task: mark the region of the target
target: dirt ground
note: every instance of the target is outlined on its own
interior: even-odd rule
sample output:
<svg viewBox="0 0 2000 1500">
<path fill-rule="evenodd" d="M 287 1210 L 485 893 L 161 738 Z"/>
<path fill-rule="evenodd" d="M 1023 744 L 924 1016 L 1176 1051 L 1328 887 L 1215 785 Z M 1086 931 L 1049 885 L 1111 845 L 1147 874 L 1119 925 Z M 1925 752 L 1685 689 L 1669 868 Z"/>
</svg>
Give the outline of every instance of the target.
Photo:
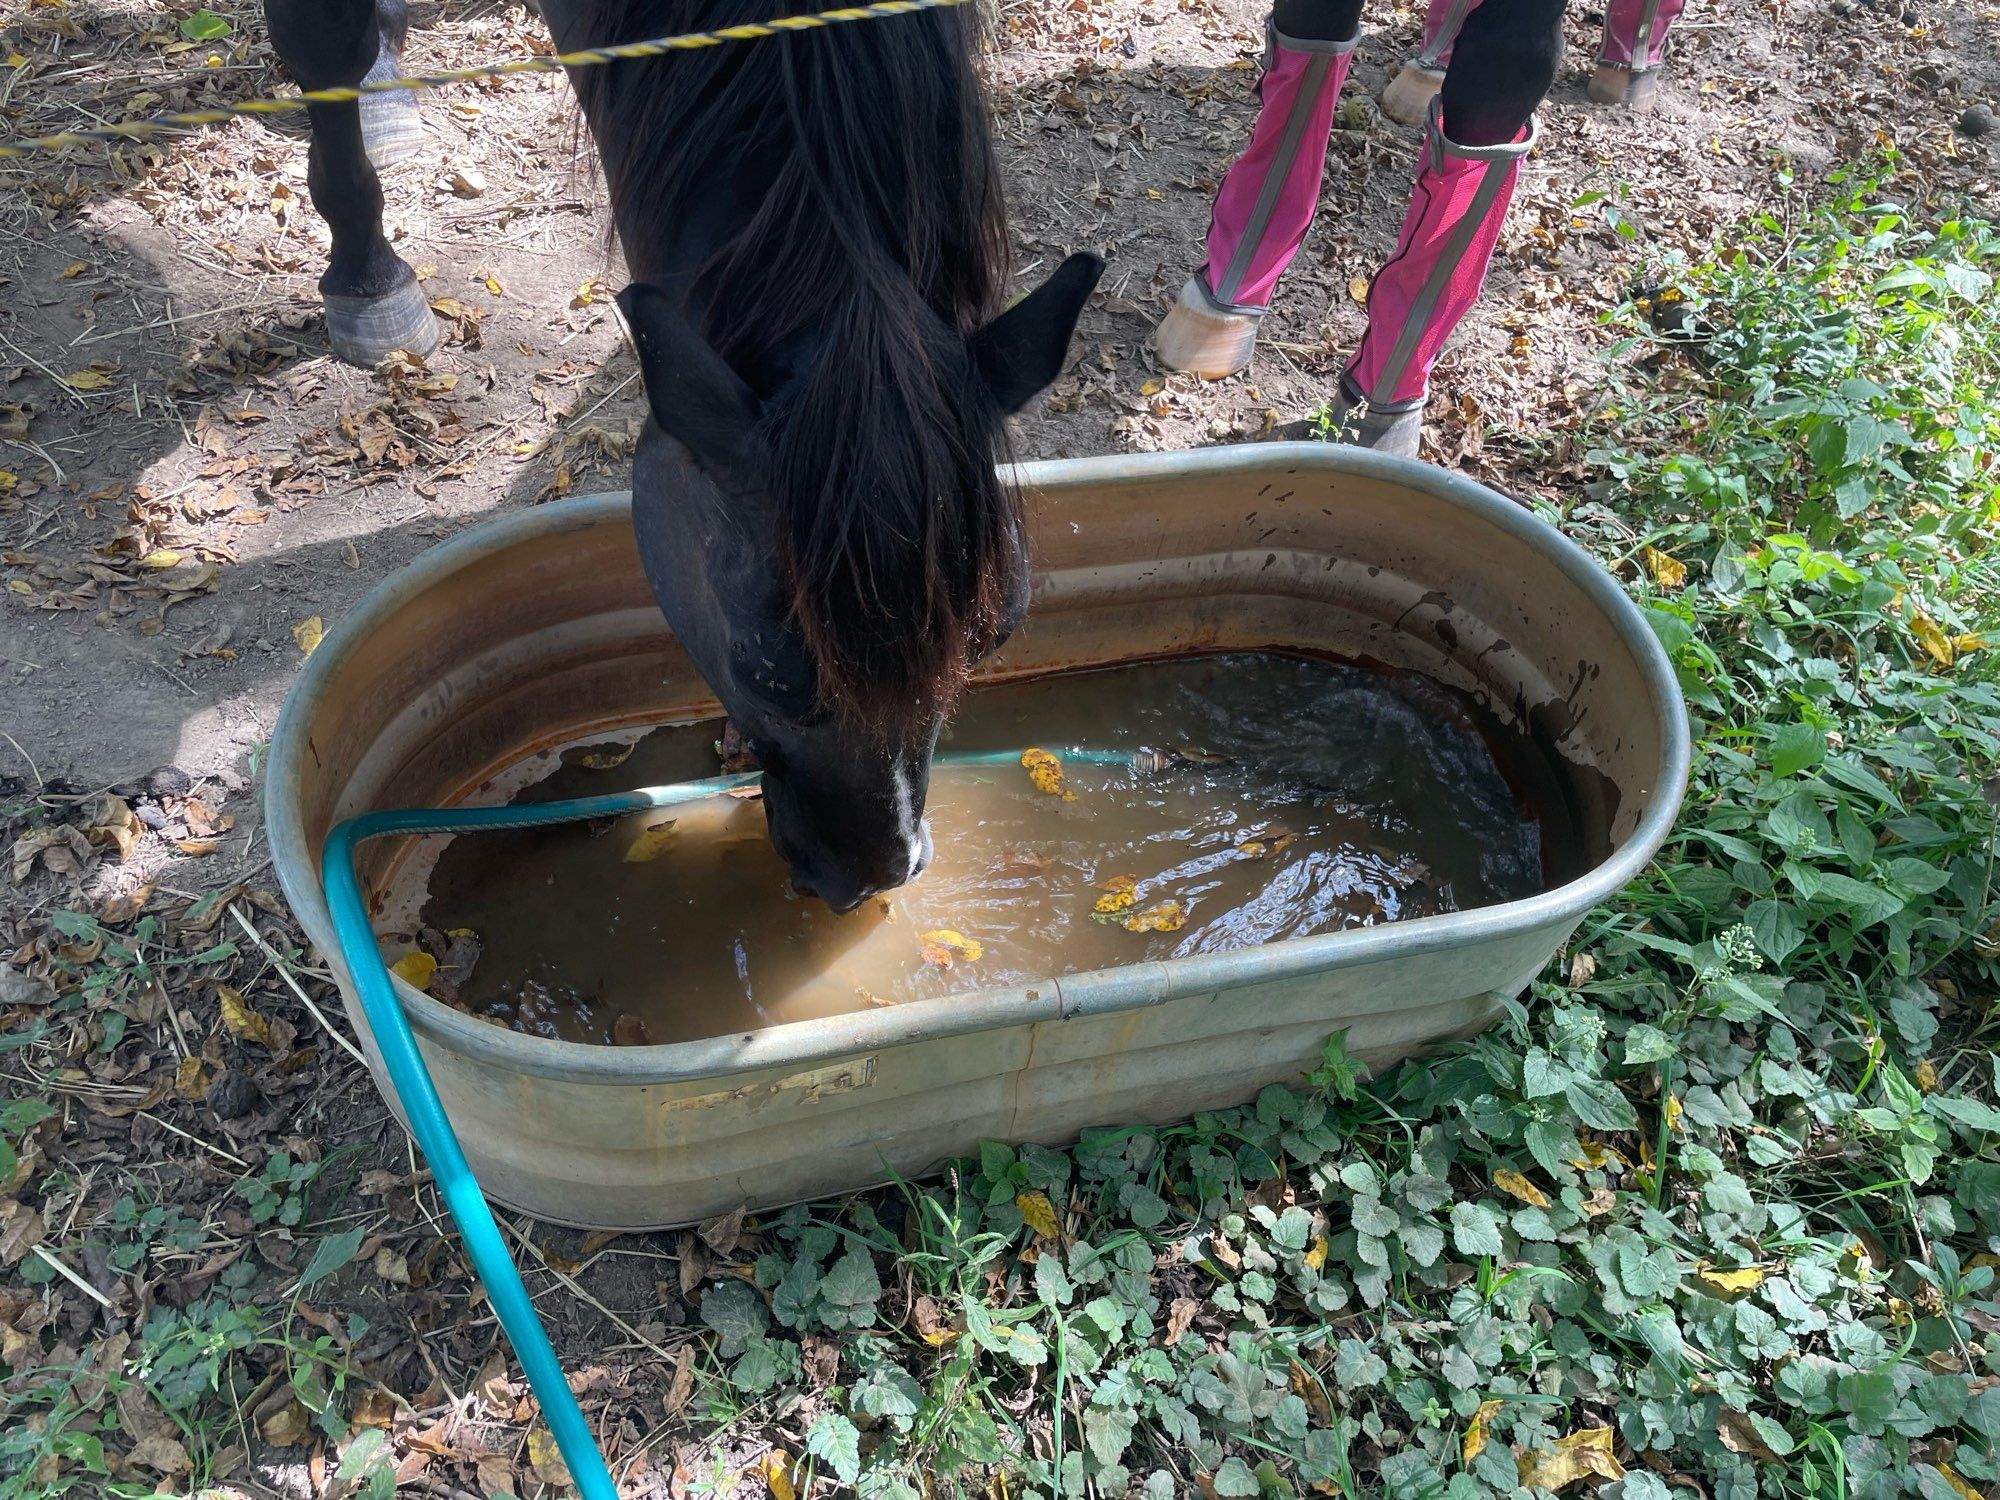
<svg viewBox="0 0 2000 1500">
<path fill-rule="evenodd" d="M 16 839 L 0 936 L 0 1023 L 32 1011 L 51 910 L 86 906 L 113 926 L 166 907 L 177 935 L 233 932 L 223 907 L 185 903 L 215 889 L 281 945 L 293 932 L 270 888 L 254 796 L 260 753 L 307 643 L 418 551 L 495 511 L 622 485 L 642 410 L 635 369 L 608 307 L 621 273 L 565 84 L 526 76 L 428 96 L 429 151 L 387 175 L 391 232 L 449 322 L 446 345 L 423 368 L 361 373 L 329 357 L 314 290 L 326 236 L 306 197 L 306 145 L 290 128 L 245 121 L 175 141 L 0 164 L 0 817 L 89 807 L 105 787 L 121 801 L 71 841 Z M 1994 208 L 1999 144 L 1955 132 L 1961 113 L 2000 94 L 2000 16 L 1986 0 L 1695 1 L 1676 30 L 1663 106 L 1646 116 L 1590 107 L 1582 91 L 1600 17 L 1573 7 L 1569 53 L 1482 301 L 1436 373 L 1429 456 L 1516 493 L 1559 493 L 1588 477 L 1572 439 L 1611 337 L 1598 322 L 1629 282 L 1638 241 L 1695 250 L 1772 197 L 1779 153 L 1807 173 L 1891 142 L 1926 186 Z M 1106 256 L 1110 273 L 1083 321 L 1073 366 L 1018 433 L 1021 457 L 1044 458 L 1255 440 L 1317 409 L 1363 324 L 1359 294 L 1394 240 L 1413 168 L 1416 134 L 1384 121 L 1372 99 L 1420 34 L 1421 11 L 1373 6 L 1332 149 L 1319 224 L 1286 282 L 1250 374 L 1210 386 L 1161 372 L 1147 350 L 1149 331 L 1197 260 L 1213 184 L 1246 137 L 1264 10 L 1254 0 L 1018 0 L 988 67 L 1023 279 L 1082 247 Z M 216 1177 L 285 1144 L 318 1154 L 348 1143 L 354 1200 L 395 1226 L 361 1248 L 389 1291 L 356 1358 L 431 1401 L 490 1381 L 495 1331 L 468 1303 L 463 1270 L 425 1228 L 428 1193 L 363 1071 L 310 1034 L 278 970 L 246 944 L 230 990 L 296 1029 L 257 1078 L 254 1107 L 206 1125 L 202 1151 L 142 1110 L 195 1113 L 234 1054 L 180 1040 L 199 1084 L 182 1104 L 152 1076 L 177 1050 L 118 1051 L 71 1089 L 82 1125 L 64 1144 L 72 1171 Z M 0 134 L 28 134 L 281 89 L 254 9 L 221 4 L 235 35 L 192 44 L 179 31 L 187 0 L 34 0 L 0 8 Z M 678 1358 L 674 1284 L 701 1246 L 670 1239 L 574 1255 L 599 1314 L 565 1300 L 564 1330 L 597 1357 L 599 1411 L 640 1390 L 657 1439 L 658 1385 Z M 409 69 L 465 65 L 545 45 L 521 6 L 425 0 L 415 6 Z M 220 1269 L 117 1294 L 117 1315 L 93 1327 L 84 1303 L 68 1339 L 127 1338 L 153 1296 L 186 1299 Z M 141 1032 L 214 1020 L 213 1002 L 156 993 L 121 1000 Z M 258 1483 L 299 1494 L 318 1481 L 280 1456 L 261 1464 Z M 72 1224 L 95 1207 L 80 1189 L 63 1206 Z"/>
</svg>

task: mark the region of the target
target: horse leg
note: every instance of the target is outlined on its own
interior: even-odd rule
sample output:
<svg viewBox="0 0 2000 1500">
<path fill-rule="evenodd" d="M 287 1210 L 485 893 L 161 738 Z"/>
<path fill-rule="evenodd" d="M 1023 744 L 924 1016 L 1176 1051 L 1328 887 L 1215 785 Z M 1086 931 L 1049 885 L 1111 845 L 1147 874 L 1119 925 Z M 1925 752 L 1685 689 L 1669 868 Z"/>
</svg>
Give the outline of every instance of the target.
<svg viewBox="0 0 2000 1500">
<path fill-rule="evenodd" d="M 423 146 L 421 112 L 414 92 L 398 90 L 364 96 L 360 103 L 363 140 L 368 156 L 379 170 L 413 157 Z M 399 76 L 408 27 L 406 0 L 376 0 L 376 28 L 379 44 L 375 61 L 364 77 L 368 83 Z"/>
<path fill-rule="evenodd" d="M 383 198 L 377 173 L 366 152 L 358 102 L 308 105 L 312 135 L 308 183 L 313 202 L 328 224 L 332 242 L 328 266 L 319 283 L 334 353 L 349 363 L 371 369 L 395 349 L 423 355 L 435 348 L 439 337 L 436 321 L 410 267 L 394 254 L 382 232 Z M 267 17 L 276 52 L 300 86 L 307 91 L 354 85 L 375 65 L 383 49 L 375 0 L 267 0 Z"/>
<path fill-rule="evenodd" d="M 1258 90 L 1260 109 L 1248 147 L 1226 174 L 1213 205 L 1205 265 L 1187 282 L 1177 303 L 1155 333 L 1155 349 L 1164 364 L 1214 380 L 1235 373 L 1249 364 L 1259 322 L 1278 280 L 1302 245 L 1317 205 L 1336 103 L 1360 34 L 1361 0 L 1277 0 L 1267 28 L 1267 47 Z"/>
<path fill-rule="evenodd" d="M 1401 125 L 1420 126 L 1426 120 L 1431 102 L 1441 88 L 1454 46 L 1466 19 L 1481 0 L 1432 0 L 1427 9 L 1424 40 L 1419 52 L 1407 60 L 1384 90 L 1379 101 L 1384 114 Z"/>
<path fill-rule="evenodd" d="M 1650 108 L 1657 98 L 1660 81 L 1660 66 L 1669 27 L 1680 14 L 1686 0 L 1608 0 L 1603 38 L 1597 65 L 1586 89 L 1591 99 L 1602 104 L 1625 104 L 1637 109 Z"/>
<path fill-rule="evenodd" d="M 1519 172 L 1536 136 L 1534 113 L 1553 82 L 1561 55 L 1564 0 L 1482 0 L 1464 16 L 1438 95 L 1429 108 L 1415 186 L 1395 251 L 1370 284 L 1367 331 L 1344 372 L 1333 416 L 1343 441 L 1415 457 L 1430 373 L 1447 340 L 1481 290 Z"/>
</svg>

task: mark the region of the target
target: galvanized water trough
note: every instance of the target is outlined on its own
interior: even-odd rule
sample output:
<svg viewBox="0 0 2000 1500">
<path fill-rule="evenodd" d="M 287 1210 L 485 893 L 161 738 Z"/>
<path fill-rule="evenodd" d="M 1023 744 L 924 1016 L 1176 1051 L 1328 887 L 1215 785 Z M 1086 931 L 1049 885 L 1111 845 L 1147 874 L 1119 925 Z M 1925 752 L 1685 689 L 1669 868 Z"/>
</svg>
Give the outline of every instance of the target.
<svg viewBox="0 0 2000 1500">
<path fill-rule="evenodd" d="M 521 1035 L 457 1012 L 397 982 L 438 1089 L 485 1189 L 496 1200 L 558 1223 L 627 1228 L 688 1223 L 739 1204 L 775 1205 L 921 1172 L 987 1138 L 1059 1144 L 1091 1124 L 1161 1123 L 1241 1101 L 1313 1067 L 1329 1033 L 1347 1028 L 1351 1050 L 1379 1064 L 1482 1027 L 1556 952 L 1585 913 L 1637 873 L 1671 828 L 1690 754 L 1683 705 L 1659 644 L 1615 582 L 1576 548 L 1511 501 L 1441 470 L 1336 446 L 1293 444 L 1029 465 L 1039 573 L 1030 621 L 982 675 L 993 679 L 1197 651 L 1274 649 L 1372 659 L 1469 689 L 1538 748 L 1576 837 L 1597 855 L 1545 894 L 1489 908 L 1161 963 L 1153 962 L 674 1045 L 605 1049 Z M 625 495 L 601 495 L 510 513 L 470 528 L 382 582 L 309 658 L 283 709 L 270 757 L 265 806 L 277 873 L 311 941 L 338 971 L 339 957 L 318 876 L 321 842 L 334 822 L 370 808 L 458 803 L 522 757 L 585 737 L 714 713 L 709 693 L 666 630 L 640 572 Z M 400 855 L 393 839 L 364 852 L 363 885 L 379 888 Z M 381 1072 L 342 972 L 348 1013 Z"/>
</svg>

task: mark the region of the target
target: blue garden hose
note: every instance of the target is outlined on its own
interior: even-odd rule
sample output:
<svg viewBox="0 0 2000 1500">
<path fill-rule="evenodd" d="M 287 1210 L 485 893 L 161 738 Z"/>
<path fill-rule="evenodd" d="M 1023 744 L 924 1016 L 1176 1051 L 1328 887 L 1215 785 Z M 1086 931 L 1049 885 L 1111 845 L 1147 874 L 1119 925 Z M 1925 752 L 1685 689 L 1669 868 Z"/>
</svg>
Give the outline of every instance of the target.
<svg viewBox="0 0 2000 1500">
<path fill-rule="evenodd" d="M 327 837 L 321 858 L 323 884 L 339 948 L 408 1128 L 432 1170 L 433 1178 L 583 1500 L 618 1500 L 613 1480 L 442 1105 L 381 956 L 356 875 L 354 853 L 360 842 L 381 836 L 511 830 L 627 815 L 682 805 L 757 783 L 756 772 L 583 798 L 504 807 L 384 810 L 363 814 L 336 824 Z M 1145 767 L 1149 752 L 1063 749 L 1058 758 L 1071 763 Z M 937 757 L 944 767 L 1019 764 L 1020 751 L 956 752 Z"/>
</svg>

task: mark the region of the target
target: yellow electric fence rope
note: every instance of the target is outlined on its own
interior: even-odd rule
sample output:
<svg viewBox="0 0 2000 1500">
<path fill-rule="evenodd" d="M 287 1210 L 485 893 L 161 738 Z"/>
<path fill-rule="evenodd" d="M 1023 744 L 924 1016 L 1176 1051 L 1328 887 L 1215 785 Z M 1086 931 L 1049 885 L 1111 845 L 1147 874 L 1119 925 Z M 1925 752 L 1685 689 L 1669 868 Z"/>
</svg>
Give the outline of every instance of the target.
<svg viewBox="0 0 2000 1500">
<path fill-rule="evenodd" d="M 17 158 L 74 146 L 147 139 L 161 132 L 202 127 L 236 118 L 278 114 L 317 104 L 352 102 L 367 94 L 420 90 L 487 78 L 598 65 L 775 36 L 964 5 L 969 0 L 878 0 L 866 5 L 777 18 L 713 30 L 680 34 L 550 56 L 536 56 L 441 72 L 390 78 L 345 87 L 251 100 L 204 110 L 160 114 L 141 121 L 0 142 L 0 159 Z"/>
</svg>

